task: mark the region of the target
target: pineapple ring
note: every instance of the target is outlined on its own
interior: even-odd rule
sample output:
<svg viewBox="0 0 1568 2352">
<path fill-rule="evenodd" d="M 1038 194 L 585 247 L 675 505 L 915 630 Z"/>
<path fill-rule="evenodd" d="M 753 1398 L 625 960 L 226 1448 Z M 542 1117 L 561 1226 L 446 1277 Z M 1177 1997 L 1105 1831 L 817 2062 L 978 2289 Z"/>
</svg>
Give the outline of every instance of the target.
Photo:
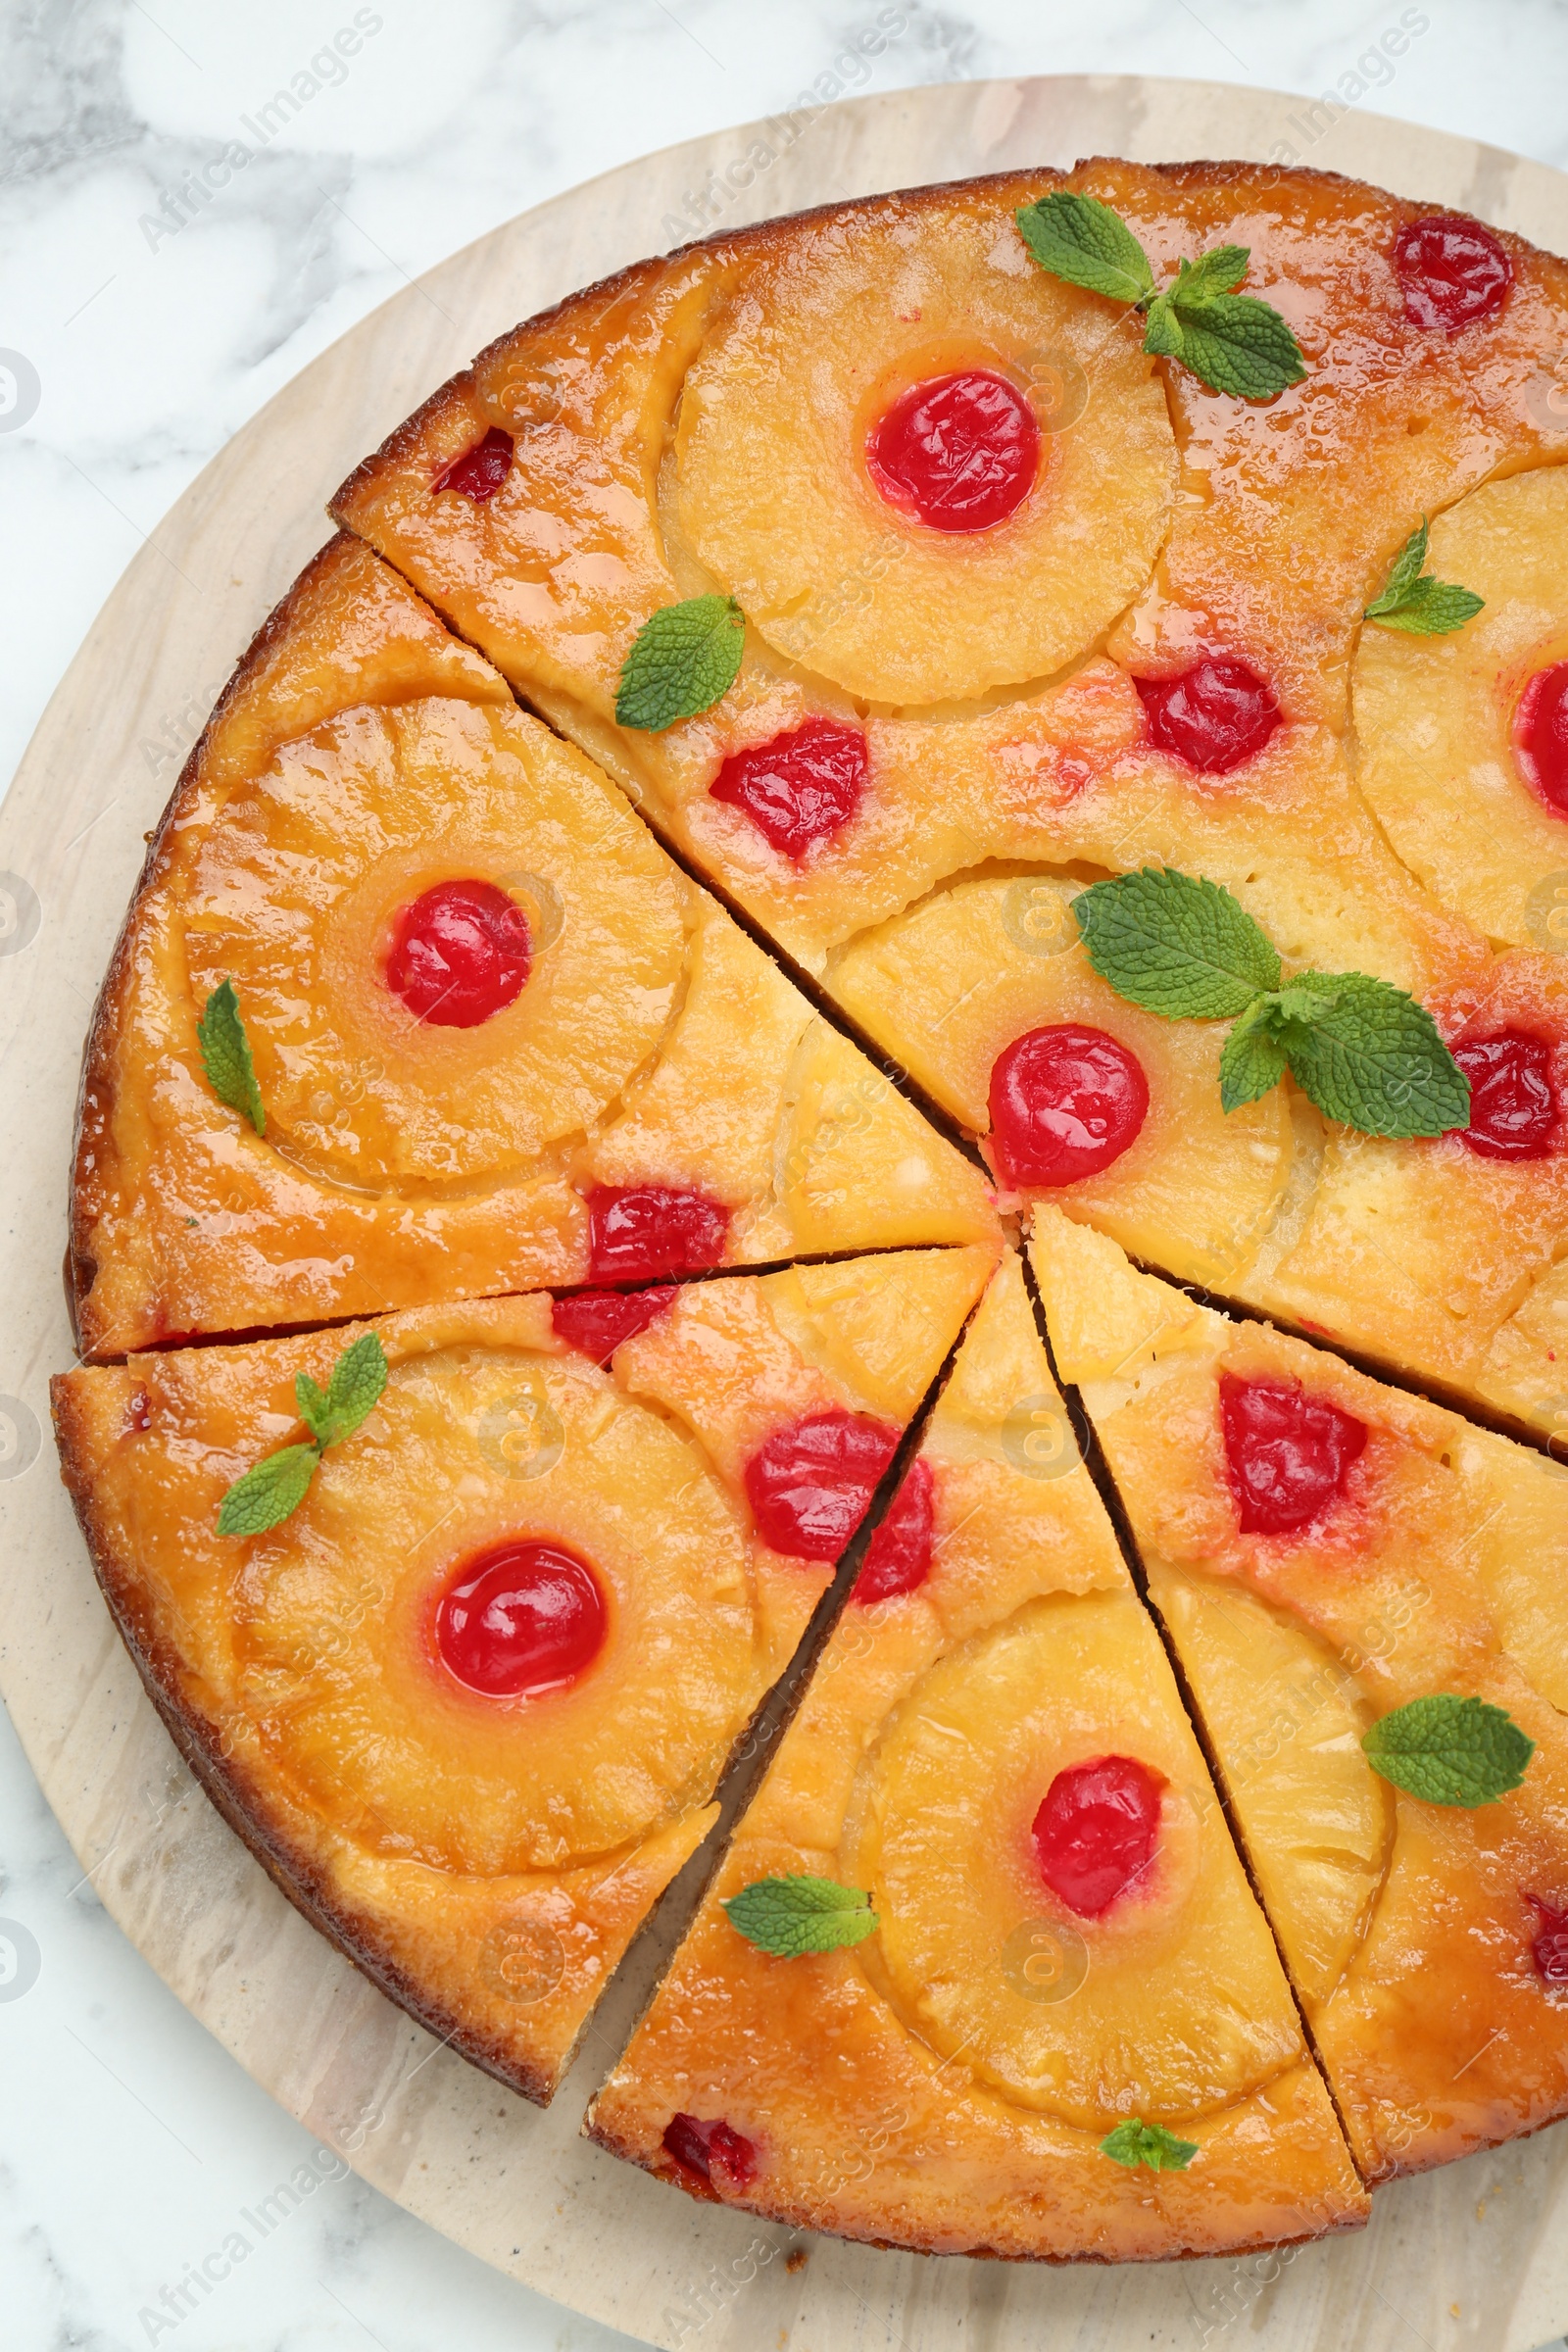
<svg viewBox="0 0 1568 2352">
<path fill-rule="evenodd" d="M 1553 466 L 1490 482 L 1433 520 L 1426 570 L 1484 597 L 1484 609 L 1456 631 L 1428 638 L 1367 624 L 1351 674 L 1361 788 L 1400 858 L 1436 895 L 1494 940 L 1561 954 L 1568 946 L 1568 821 L 1536 791 L 1520 769 L 1511 736 L 1515 712 L 1531 677 L 1568 659 L 1568 468 Z"/>
<path fill-rule="evenodd" d="M 1224 1819 L 1204 1785 L 1185 1721 L 1139 1712 L 1124 1666 L 1128 1648 L 1146 1638 L 1141 1606 L 1128 1592 L 1044 1598 L 937 1664 L 912 1690 L 862 1771 L 858 1865 L 879 1915 L 881 1956 L 891 2001 L 916 2034 L 1012 2101 L 1099 2133 L 1129 2112 L 1171 2123 L 1234 2104 L 1294 2061 L 1295 2036 L 1280 2011 L 1276 1953 L 1234 1862 Z M 1165 1779 L 1156 1856 L 1140 1886 L 1098 1918 L 1077 1918 L 1050 1890 L 1035 1860 L 1030 1828 L 1056 1772 L 1106 1754 L 1128 1754 Z M 1069 1997 L 1045 2000 L 1018 1980 L 1019 1938 L 1040 1928 L 1054 1929 L 1083 1971 L 1068 1971 Z"/>
<path fill-rule="evenodd" d="M 1010 221 L 928 199 L 908 208 L 892 199 L 853 223 L 808 226 L 756 271 L 686 377 L 675 443 L 681 528 L 699 559 L 774 648 L 860 697 L 902 705 L 968 698 L 1050 674 L 1089 650 L 1148 581 L 1169 526 L 1177 459 L 1163 389 L 1142 346 L 1139 322 L 1039 271 Z M 920 382 L 976 368 L 1006 378 L 1031 406 L 1044 437 L 1032 491 L 1006 519 L 975 533 L 943 533 L 910 519 L 875 488 L 864 457 L 867 436 L 900 397 Z"/>
<path fill-rule="evenodd" d="M 365 1190 L 466 1182 L 508 1173 L 593 1122 L 657 1048 L 674 1009 L 686 960 L 681 881 L 634 818 L 612 802 L 578 756 L 514 713 L 451 701 L 428 701 L 339 716 L 282 750 L 250 791 L 230 802 L 203 844 L 182 915 L 190 995 L 198 1007 L 225 976 L 234 980 L 268 1116 L 267 1140 L 318 1175 Z M 533 947 L 532 972 L 513 1003 L 474 1028 L 441 1027 L 417 1020 L 384 977 L 395 917 L 434 883 L 459 878 L 499 882 L 525 910 Z"/>
<path fill-rule="evenodd" d="M 1073 1216 L 1094 1222 L 1132 1254 L 1153 1260 L 1181 1278 L 1222 1288 L 1250 1266 L 1284 1195 L 1293 1150 L 1290 1109 L 1282 1088 L 1227 1115 L 1221 1105 L 1217 1067 L 1226 1033 L 1220 1024 L 1164 1020 L 1122 1000 L 1091 969 L 1068 904 L 1078 886 L 1048 873 L 1021 871 L 1010 878 L 990 875 L 950 885 L 856 940 L 829 967 L 832 993 L 948 1111 L 982 1138 L 990 1126 L 989 1090 L 992 1070 L 1002 1051 L 1031 1029 L 1066 1022 L 1101 1029 L 1134 1053 L 1149 1083 L 1150 1107 L 1134 1143 L 1104 1169 L 1042 1196 Z"/>
<path fill-rule="evenodd" d="M 757 1617 L 749 1550 L 739 1516 L 697 1445 L 662 1415 L 631 1400 L 585 1358 L 494 1348 L 454 1348 L 394 1366 L 380 1408 L 355 1442 L 327 1452 L 304 1508 L 279 1536 L 255 1544 L 238 1599 L 236 1637 L 242 1699 L 280 1774 L 299 1786 L 308 1803 L 371 1851 L 481 1877 L 557 1868 L 612 1852 L 675 1818 L 709 1790 L 760 1693 Z M 464 1686 L 441 1663 L 433 1620 L 440 1600 L 477 1554 L 509 1540 L 561 1543 L 590 1565 L 607 1601 L 608 1639 L 574 1684 L 529 1698 L 490 1698 Z"/>
</svg>

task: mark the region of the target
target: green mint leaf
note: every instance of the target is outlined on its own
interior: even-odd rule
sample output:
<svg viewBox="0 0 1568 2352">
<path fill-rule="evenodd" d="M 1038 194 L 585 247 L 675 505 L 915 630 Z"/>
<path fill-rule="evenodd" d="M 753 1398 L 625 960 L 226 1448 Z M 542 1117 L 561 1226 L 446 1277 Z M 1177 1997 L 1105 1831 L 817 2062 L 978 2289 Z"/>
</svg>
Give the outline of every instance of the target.
<svg viewBox="0 0 1568 2352">
<path fill-rule="evenodd" d="M 1288 1040 L 1292 1023 L 1310 1028 L 1322 1019 L 1340 1000 L 1342 993 L 1334 976 L 1307 972 L 1288 982 L 1266 1001 L 1272 1017 L 1272 1032 L 1281 1043 Z"/>
<path fill-rule="evenodd" d="M 1178 309 L 1183 312 L 1200 307 L 1215 295 L 1232 291 L 1245 277 L 1250 260 L 1250 248 L 1228 245 L 1210 249 L 1194 262 L 1181 261 L 1177 277 L 1167 292 Z"/>
<path fill-rule="evenodd" d="M 197 1021 L 197 1038 L 205 1074 L 219 1100 L 248 1119 L 258 1135 L 265 1135 L 266 1114 L 255 1073 L 252 1054 L 239 1011 L 238 997 L 231 980 L 225 979 L 207 999 L 204 1014 Z"/>
<path fill-rule="evenodd" d="M 381 1342 L 374 1332 L 364 1333 L 339 1355 L 330 1373 L 327 1391 L 323 1392 L 308 1374 L 296 1376 L 296 1399 L 301 1416 L 321 1447 L 337 1443 L 359 1426 L 378 1401 L 387 1382 L 387 1364 Z"/>
<path fill-rule="evenodd" d="M 1377 618 L 1398 611 L 1405 603 L 1416 586 L 1424 569 L 1427 554 L 1429 533 L 1427 517 L 1423 515 L 1420 523 L 1399 551 L 1383 591 L 1365 610 L 1364 617 Z"/>
<path fill-rule="evenodd" d="M 722 1903 L 732 1926 L 760 1950 L 779 1956 L 794 1957 L 858 1943 L 874 1932 L 879 1922 L 866 1892 L 804 1874 L 759 1880 Z"/>
<path fill-rule="evenodd" d="M 1395 1138 L 1433 1137 L 1469 1124 L 1470 1088 L 1425 1008 L 1403 991 L 1361 973 L 1326 975 L 1308 971 L 1292 976 L 1292 990 L 1310 990 L 1325 1001 L 1311 1026 L 1293 1020 L 1282 1037 L 1292 1076 L 1326 1116 L 1365 1133 Z"/>
<path fill-rule="evenodd" d="M 1198 2144 L 1181 2139 L 1159 2125 L 1149 2125 L 1132 2117 L 1114 2128 L 1101 2142 L 1101 2152 L 1119 2164 L 1129 2167 L 1146 2166 L 1153 2170 L 1185 2171 L 1200 2151 Z"/>
<path fill-rule="evenodd" d="M 1167 292 L 1156 297 L 1147 310 L 1144 349 L 1148 354 L 1180 359 L 1184 354 L 1185 339 Z"/>
<path fill-rule="evenodd" d="M 1166 868 L 1149 868 L 1089 887 L 1072 902 L 1091 965 L 1120 996 L 1167 1018 L 1232 1018 L 1247 1011 L 1260 994 L 1280 986 L 1280 959 L 1263 932 L 1227 890 L 1210 881 Z"/>
<path fill-rule="evenodd" d="M 1472 1808 L 1491 1802 L 1519 1787 L 1536 1745 L 1502 1709 L 1472 1696 L 1438 1693 L 1419 1698 L 1381 1718 L 1364 1734 L 1361 1744 L 1374 1770 L 1395 1786 L 1431 1804 Z"/>
<path fill-rule="evenodd" d="M 1421 635 L 1446 634 L 1458 629 L 1484 608 L 1485 600 L 1460 586 L 1423 574 L 1428 545 L 1428 524 L 1425 516 L 1399 552 L 1383 591 L 1364 611 L 1364 617 L 1386 627 Z"/>
<path fill-rule="evenodd" d="M 744 648 L 745 624 L 740 606 L 731 598 L 714 593 L 660 609 L 639 631 L 619 674 L 614 716 L 620 725 L 640 731 L 660 732 L 679 720 L 702 713 L 722 698 L 738 674 Z"/>
<path fill-rule="evenodd" d="M 1274 1033 L 1276 999 L 1262 997 L 1237 1020 L 1222 1053 L 1219 1068 L 1222 1109 L 1228 1113 L 1267 1094 L 1283 1077 L 1288 1066 L 1286 1051 Z"/>
<path fill-rule="evenodd" d="M 225 1493 L 219 1512 L 218 1533 L 225 1536 L 248 1537 L 268 1531 L 287 1518 L 303 1501 L 319 1458 L 319 1447 L 314 1443 L 295 1444 L 255 1463 Z"/>
<path fill-rule="evenodd" d="M 1180 275 L 1161 300 L 1169 318 L 1160 321 L 1157 341 L 1146 332 L 1145 349 L 1179 359 L 1207 388 L 1248 400 L 1266 400 L 1306 375 L 1303 357 L 1287 322 L 1271 306 L 1253 297 L 1229 293 L 1201 294 L 1196 302 L 1185 299 Z"/>
<path fill-rule="evenodd" d="M 1149 261 L 1137 240 L 1112 209 L 1093 197 L 1061 190 L 1020 209 L 1014 218 L 1030 255 L 1046 272 L 1090 291 L 1134 305 L 1145 303 L 1154 294 L 1154 281 Z"/>
</svg>

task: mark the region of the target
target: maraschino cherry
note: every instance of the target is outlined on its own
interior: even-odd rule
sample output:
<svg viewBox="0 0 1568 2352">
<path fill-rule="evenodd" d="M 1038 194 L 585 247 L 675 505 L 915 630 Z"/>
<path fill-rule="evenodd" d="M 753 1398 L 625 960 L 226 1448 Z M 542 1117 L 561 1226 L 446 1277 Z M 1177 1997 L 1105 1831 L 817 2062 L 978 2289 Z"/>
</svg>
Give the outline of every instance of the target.
<svg viewBox="0 0 1568 2352">
<path fill-rule="evenodd" d="M 477 505 L 490 501 L 505 482 L 512 467 L 514 446 L 512 436 L 499 427 L 492 427 L 476 442 L 447 465 L 433 482 L 434 493 L 457 492 Z"/>
<path fill-rule="evenodd" d="M 745 1486 L 762 1541 L 781 1553 L 816 1560 L 837 1560 L 858 1526 L 898 1446 L 899 1430 L 877 1419 L 835 1407 L 785 1426 L 769 1437 L 746 1465 Z"/>
<path fill-rule="evenodd" d="M 1507 296 L 1515 277 L 1511 261 L 1499 241 L 1478 222 L 1460 216 L 1426 216 L 1403 226 L 1395 244 L 1395 263 L 1402 290 L 1406 317 L 1416 327 L 1445 330 L 1450 338 L 1495 314 Z"/>
<path fill-rule="evenodd" d="M 1536 1913 L 1541 1923 L 1533 1939 L 1532 1951 L 1536 1968 L 1543 1982 L 1549 1986 L 1568 1985 L 1568 1910 L 1551 1907 L 1533 1893 L 1523 1890 L 1523 1899 Z"/>
<path fill-rule="evenodd" d="M 709 793 L 714 800 L 741 808 L 774 848 L 799 862 L 815 841 L 830 838 L 851 821 L 858 808 L 867 775 L 867 743 L 861 729 L 830 718 L 816 717 L 764 743 L 726 757 Z"/>
<path fill-rule="evenodd" d="M 679 2164 L 710 2183 L 716 2172 L 724 2183 L 738 2189 L 748 2186 L 757 2175 L 759 2152 L 754 2143 L 723 2120 L 704 2121 L 685 2113 L 675 2114 L 662 2134 L 662 2148 Z"/>
<path fill-rule="evenodd" d="M 978 531 L 1005 520 L 1029 494 L 1039 468 L 1040 431 L 1030 404 L 1004 375 L 988 368 L 970 368 L 932 378 L 906 391 L 880 418 L 866 440 L 866 461 L 871 479 L 886 500 L 934 529 L 956 534 Z"/>
<path fill-rule="evenodd" d="M 431 1026 L 475 1027 L 511 1004 L 525 985 L 531 969 L 531 940 L 526 916 L 517 904 L 492 882 L 464 878 L 435 885 L 402 909 L 395 919 L 386 968 L 387 984 L 420 1021 Z"/>
<path fill-rule="evenodd" d="M 1080 1917 L 1100 1918 L 1147 1870 L 1156 1848 L 1164 1781 L 1136 1759 L 1113 1754 L 1057 1773 L 1035 1816 L 1032 1834 L 1041 1874 L 1057 1897 Z"/>
<path fill-rule="evenodd" d="M 928 1462 L 918 1457 L 902 1483 L 893 1501 L 873 1535 L 851 1595 L 858 1604 L 868 1605 L 917 1589 L 929 1575 L 932 1559 L 934 1480 Z"/>
<path fill-rule="evenodd" d="M 1348 1473 L 1364 1448 L 1368 1433 L 1366 1425 L 1323 1396 L 1309 1395 L 1296 1383 L 1243 1378 L 1224 1371 L 1220 1376 L 1220 1415 L 1229 1478 L 1244 1533 L 1296 1533 L 1312 1526 L 1343 1494 Z"/>
<path fill-rule="evenodd" d="M 1000 1054 L 992 1070 L 989 1092 L 992 1145 L 999 1174 L 1005 1184 L 1055 1189 L 1104 1170 L 1129 1149 L 1142 1129 L 1149 1107 L 1149 1088 L 1142 1065 L 1130 1050 L 1103 1030 L 1060 1023 L 1027 1032 Z"/>
<path fill-rule="evenodd" d="M 1507 1030 L 1485 1039 L 1455 1044 L 1451 1054 L 1471 1085 L 1470 1122 L 1459 1138 L 1471 1152 L 1483 1157 L 1511 1161 L 1539 1160 L 1554 1153 L 1560 1137 L 1560 1105 L 1553 1070 L 1554 1051 L 1548 1040 L 1520 1030 Z"/>
<path fill-rule="evenodd" d="M 441 1598 L 436 1611 L 436 1642 L 442 1660 L 460 1683 L 489 1697 L 538 1696 L 576 1680 L 596 1658 L 607 1637 L 608 1615 L 604 1593 L 590 1567 L 564 1547 L 551 1542 L 519 1542 L 498 1546 L 468 1564 Z"/>
<path fill-rule="evenodd" d="M 622 1343 L 642 1332 L 666 1311 L 676 1297 L 675 1285 L 666 1285 L 635 1292 L 586 1291 L 553 1300 L 552 1324 L 555 1335 L 597 1363 L 604 1364 Z"/>
<path fill-rule="evenodd" d="M 1132 679 L 1144 708 L 1149 738 L 1154 747 L 1204 773 L 1225 774 L 1262 751 L 1280 722 L 1281 712 L 1273 688 L 1245 662 L 1232 656 L 1205 656 L 1177 675 Z"/>
<path fill-rule="evenodd" d="M 1511 733 L 1516 764 L 1525 780 L 1554 813 L 1568 818 L 1568 662 L 1559 662 L 1532 675 L 1516 708 Z"/>
<path fill-rule="evenodd" d="M 729 1210 L 698 1190 L 658 1185 L 596 1186 L 586 1194 L 590 1226 L 590 1277 L 596 1282 L 648 1282 L 705 1272 L 721 1261 L 728 1232 Z"/>
</svg>

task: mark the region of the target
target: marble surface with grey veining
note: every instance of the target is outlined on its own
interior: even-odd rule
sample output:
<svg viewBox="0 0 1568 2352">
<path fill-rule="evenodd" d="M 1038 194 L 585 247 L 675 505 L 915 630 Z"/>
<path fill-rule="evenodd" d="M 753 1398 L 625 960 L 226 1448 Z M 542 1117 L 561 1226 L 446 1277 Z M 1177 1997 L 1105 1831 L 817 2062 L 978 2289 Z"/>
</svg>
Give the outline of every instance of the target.
<svg viewBox="0 0 1568 2352">
<path fill-rule="evenodd" d="M 305 362 L 427 267 L 514 214 L 633 157 L 800 101 L 985 75 L 1137 72 L 1278 87 L 1428 123 L 1568 167 L 1568 13 L 1554 0 L 1352 5 L 1349 0 L 971 0 L 964 6 L 841 0 L 0 0 L 0 782 L 8 778 L 47 700 L 116 576 L 204 463 Z M 0 2340 L 9 2352 L 118 2352 L 171 2342 L 181 2352 L 501 2351 L 605 2352 L 619 2339 L 488 2270 L 368 2189 L 270 2101 L 173 1999 L 97 1904 L 0 1716 Z M 1246 2317 L 1246 2295 L 1198 2330 L 1207 2340 Z M 678 241 L 679 219 L 648 221 L 649 250 Z M 714 2347 L 741 2344 L 721 2311 L 702 2332 Z M 189 741 L 190 714 L 169 713 L 171 740 Z"/>
</svg>

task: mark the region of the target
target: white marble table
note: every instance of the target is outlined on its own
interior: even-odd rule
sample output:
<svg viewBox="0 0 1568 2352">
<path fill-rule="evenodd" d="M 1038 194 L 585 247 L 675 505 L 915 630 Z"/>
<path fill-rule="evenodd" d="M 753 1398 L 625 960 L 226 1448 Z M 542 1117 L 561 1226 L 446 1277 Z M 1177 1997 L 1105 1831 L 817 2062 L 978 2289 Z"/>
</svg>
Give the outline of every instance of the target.
<svg viewBox="0 0 1568 2352">
<path fill-rule="evenodd" d="M 440 11 L 413 0 L 313 10 L 286 0 L 85 0 L 69 12 L 0 1 L 0 776 L 8 777 L 40 710 L 120 570 L 201 466 L 267 398 L 358 318 L 445 254 L 531 204 L 642 152 L 777 109 L 825 76 L 861 89 L 1021 73 L 1144 72 L 1340 94 L 1350 102 L 1568 165 L 1561 104 L 1568 25 L 1546 0 L 1513 0 L 1506 18 L 1472 1 L 1377 8 L 1114 0 L 1075 13 L 1021 0 L 889 9 L 889 47 L 861 78 L 834 74 L 846 36 L 876 20 L 875 6 L 750 5 L 747 0 L 464 0 Z M 313 2193 L 260 2229 L 258 2209 L 316 2150 L 184 2011 L 99 1908 L 0 1717 L 0 2335 L 16 2352 L 115 2351 L 177 2338 L 180 2352 L 316 2352 L 317 2346 L 605 2348 L 624 2341 L 483 2267 L 323 2157 Z M 142 747 L 149 770 L 171 779 L 220 680 L 199 679 Z M 179 2285 L 239 2231 L 251 2251 L 205 2294 Z M 1400 14 L 1411 39 L 1388 80 L 1356 69 Z M 186 192 L 237 137 L 254 157 L 198 206 Z M 721 2313 L 703 2331 L 714 2345 L 739 2340 Z"/>
</svg>

